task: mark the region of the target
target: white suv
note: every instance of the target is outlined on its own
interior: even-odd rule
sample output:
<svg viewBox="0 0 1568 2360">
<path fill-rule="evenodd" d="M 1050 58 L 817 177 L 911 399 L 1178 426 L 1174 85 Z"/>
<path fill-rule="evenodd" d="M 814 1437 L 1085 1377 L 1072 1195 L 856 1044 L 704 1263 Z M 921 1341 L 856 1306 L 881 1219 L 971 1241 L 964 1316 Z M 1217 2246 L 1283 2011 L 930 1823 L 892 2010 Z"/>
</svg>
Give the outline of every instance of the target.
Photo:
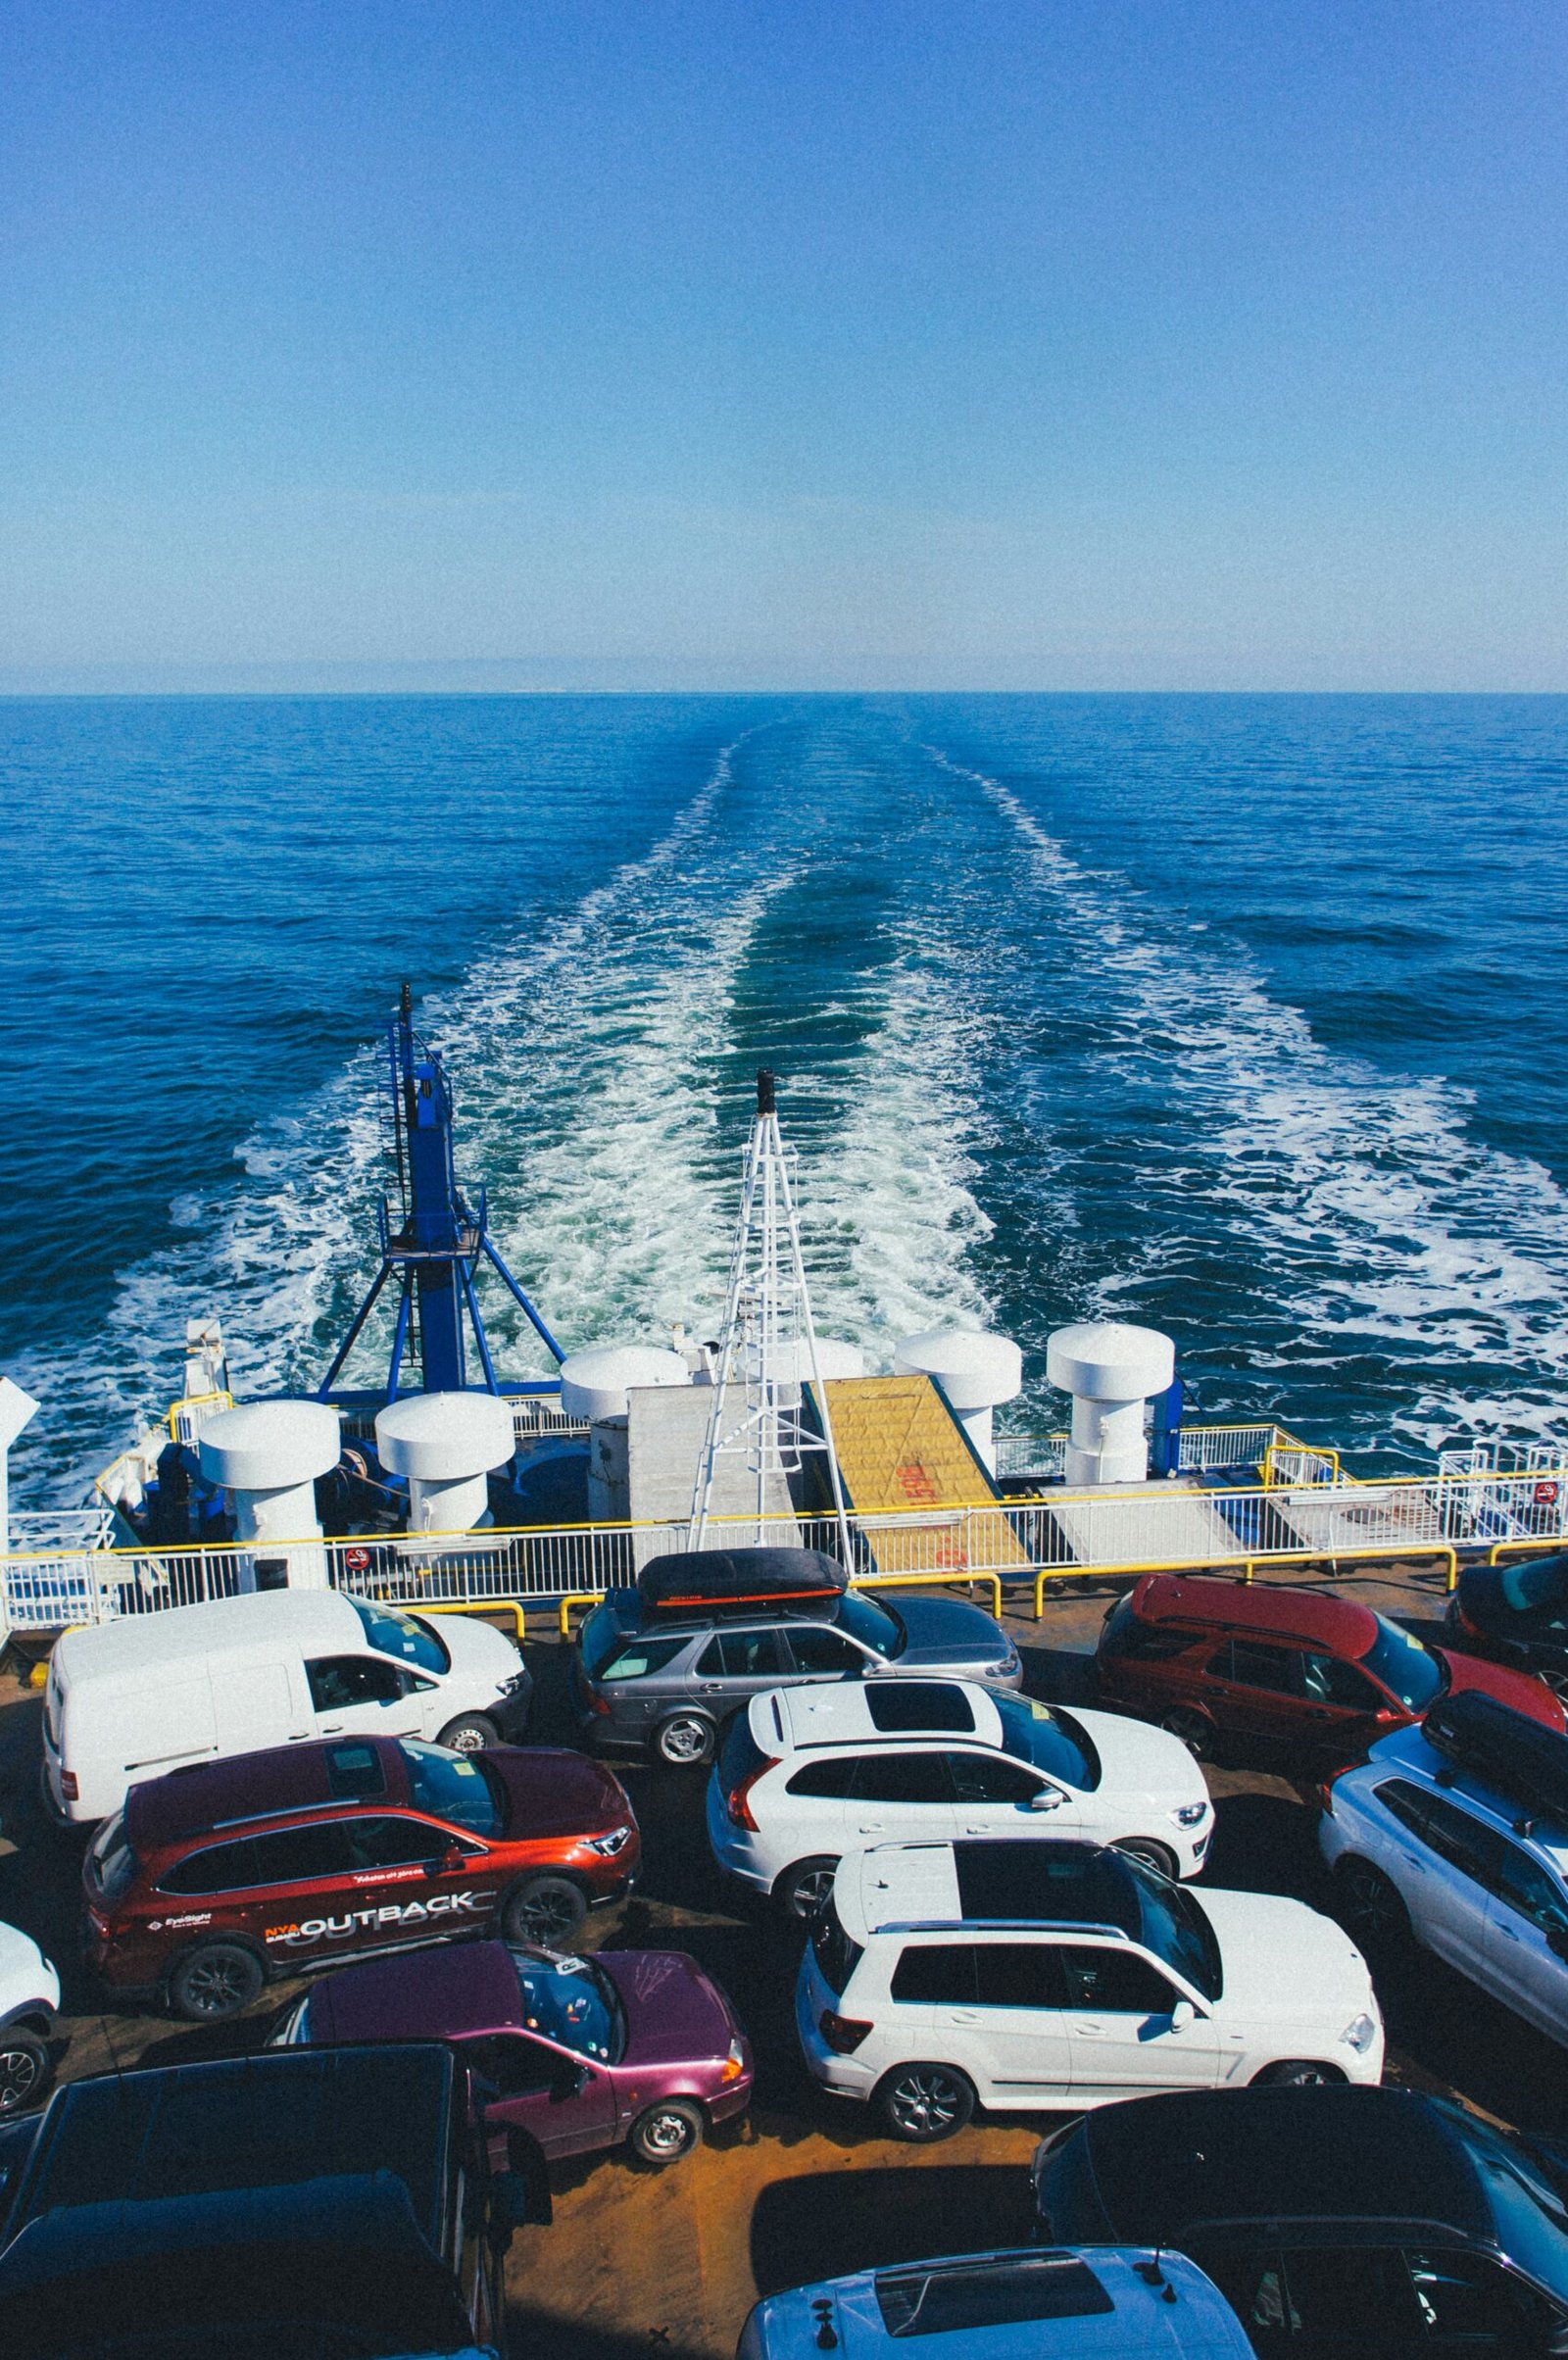
<svg viewBox="0 0 1568 2360">
<path fill-rule="evenodd" d="M 1427 1728 L 1407 1728 L 1376 1744 L 1366 1761 L 1343 1773 L 1324 1792 L 1319 1849 L 1332 1868 L 1343 1916 L 1371 1949 L 1409 1934 L 1547 2037 L 1568 2046 L 1568 1741 L 1487 1698 L 1467 1702 L 1456 1696 L 1429 1715 Z"/>
<path fill-rule="evenodd" d="M 1268 2083 L 1380 2082 L 1384 2025 L 1365 1963 L 1340 1927 L 1291 1898 L 1228 1892 L 1193 1893 L 1114 1849 L 1083 1843 L 996 1841 L 881 1847 L 847 1853 L 813 1924 L 796 1989 L 796 2029 L 809 2073 L 826 2090 L 875 2104 L 889 2133 L 901 2139 L 930 2143 L 962 2128 L 979 2100 L 992 2109 L 1086 2108 L 1183 2088 Z"/>
<path fill-rule="evenodd" d="M 766 1691 L 731 1723 L 708 1790 L 706 1824 L 719 1867 L 803 1919 L 814 1910 L 846 1849 L 895 1840 L 1070 1834 L 1120 1844 L 1171 1877 L 1197 1875 L 1212 1837 L 1213 1811 L 1201 1772 L 1179 1738 L 1130 1718 L 1097 1712 L 1076 1714 L 961 1680 L 898 1680 Z"/>
</svg>

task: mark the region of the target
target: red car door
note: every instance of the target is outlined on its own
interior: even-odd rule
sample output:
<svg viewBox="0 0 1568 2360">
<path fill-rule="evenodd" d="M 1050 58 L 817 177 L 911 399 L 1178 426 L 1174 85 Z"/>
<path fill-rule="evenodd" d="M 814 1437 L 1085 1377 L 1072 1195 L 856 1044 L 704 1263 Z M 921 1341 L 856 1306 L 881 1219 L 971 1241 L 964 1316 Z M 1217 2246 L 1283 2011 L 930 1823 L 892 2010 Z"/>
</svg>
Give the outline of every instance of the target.
<svg viewBox="0 0 1568 2360">
<path fill-rule="evenodd" d="M 493 2085 L 501 2094 L 486 2106 L 486 2126 L 523 2127 L 536 2139 L 547 2157 L 593 2150 L 612 2144 L 617 2134 L 614 2092 L 610 2071 L 551 2042 L 520 2033 L 506 2033 L 466 2038 L 460 2045 L 469 2069 Z"/>
<path fill-rule="evenodd" d="M 1300 1688 L 1298 1649 L 1286 1645 L 1237 1636 L 1215 1649 L 1203 1686 L 1218 1727 L 1230 1733 L 1275 1746 L 1298 1743 L 1305 1725 Z"/>
</svg>

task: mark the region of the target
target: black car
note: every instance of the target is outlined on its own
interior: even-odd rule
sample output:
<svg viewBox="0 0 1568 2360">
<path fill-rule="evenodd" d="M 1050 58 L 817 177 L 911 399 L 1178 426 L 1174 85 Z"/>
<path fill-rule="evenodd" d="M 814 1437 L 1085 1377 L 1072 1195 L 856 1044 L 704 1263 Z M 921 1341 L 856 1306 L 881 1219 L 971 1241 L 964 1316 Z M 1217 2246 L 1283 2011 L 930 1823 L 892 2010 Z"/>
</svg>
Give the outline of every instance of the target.
<svg viewBox="0 0 1568 2360">
<path fill-rule="evenodd" d="M 466 2074 L 447 2047 L 421 2043 L 289 2052 L 85 2079 L 60 2089 L 42 2116 L 0 2133 L 0 2345 L 9 2360 L 319 2360 L 320 2355 L 448 2354 L 504 2348 L 501 2261 L 513 2227 L 548 2213 L 537 2161 L 526 2175 L 491 2172 L 488 2138 Z"/>
<path fill-rule="evenodd" d="M 1038 2233 L 1044 2242 L 1167 2244 L 1191 2256 L 1227 2294 L 1258 2353 L 1286 2360 L 1382 2360 L 1447 2351 L 1511 2356 L 1568 2354 L 1568 2177 L 1553 2156 L 1500 2135 L 1451 2104 L 1399 2089 L 1327 2087 L 1179 2092 L 1108 2106 L 1042 2141 L 1032 2165 Z"/>
<path fill-rule="evenodd" d="M 1457 1647 L 1538 1674 L 1568 1702 L 1568 1552 L 1465 1568 L 1447 1609 L 1447 1623 Z"/>
</svg>

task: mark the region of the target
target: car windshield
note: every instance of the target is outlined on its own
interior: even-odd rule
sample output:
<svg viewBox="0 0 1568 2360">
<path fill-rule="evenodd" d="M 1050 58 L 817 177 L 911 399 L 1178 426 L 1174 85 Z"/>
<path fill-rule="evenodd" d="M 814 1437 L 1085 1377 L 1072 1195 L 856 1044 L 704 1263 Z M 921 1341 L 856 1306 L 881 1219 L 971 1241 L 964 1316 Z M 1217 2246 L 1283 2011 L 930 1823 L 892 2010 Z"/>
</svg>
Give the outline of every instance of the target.
<svg viewBox="0 0 1568 2360">
<path fill-rule="evenodd" d="M 1561 1555 L 1533 1560 L 1521 1560 L 1498 1567 L 1499 1584 L 1503 1598 L 1511 1608 L 1558 1626 L 1568 1627 L 1568 1558 Z"/>
<path fill-rule="evenodd" d="M 450 1653 L 433 1629 L 418 1617 L 388 1607 L 356 1599 L 352 1601 L 363 1624 L 367 1639 L 373 1648 L 434 1675 L 444 1675 L 451 1667 Z"/>
<path fill-rule="evenodd" d="M 1435 2101 L 1455 2126 L 1484 2179 L 1504 2254 L 1560 2298 L 1568 2302 L 1568 2209 L 1561 2194 L 1520 2148 L 1449 2102 Z"/>
<path fill-rule="evenodd" d="M 597 1679 L 621 1643 L 635 1632 L 638 1601 L 634 1591 L 608 1597 L 586 1616 L 579 1629 L 578 1642 L 583 1665 L 590 1679 Z"/>
<path fill-rule="evenodd" d="M 906 1645 L 906 1625 L 893 1608 L 852 1592 L 845 1592 L 840 1598 L 833 1617 L 838 1627 L 887 1660 L 903 1653 Z"/>
<path fill-rule="evenodd" d="M 608 1974 L 589 1958 L 560 1958 L 520 1949 L 513 1951 L 521 1994 L 523 2027 L 582 2055 L 612 2064 L 619 2059 L 625 2045 L 625 2018 L 619 1995 Z"/>
<path fill-rule="evenodd" d="M 501 1795 L 488 1770 L 479 1758 L 458 1754 L 441 1746 L 414 1740 L 399 1740 L 399 1747 L 408 1770 L 413 1807 L 487 1838 L 499 1834 L 505 1819 Z"/>
<path fill-rule="evenodd" d="M 1211 2001 L 1220 1998 L 1224 1987 L 1219 1943 L 1208 1919 L 1193 1895 L 1183 1887 L 1168 1881 L 1136 1857 L 1122 1856 L 1136 1889 L 1139 1905 L 1139 1938 L 1145 1946 L 1173 1969 Z"/>
<path fill-rule="evenodd" d="M 1412 1714 L 1422 1713 L 1446 1686 L 1446 1675 L 1440 1659 L 1419 1640 L 1382 1615 L 1377 1615 L 1377 1637 L 1359 1662 L 1376 1679 Z"/>
<path fill-rule="evenodd" d="M 1100 1786 L 1101 1763 L 1086 1731 L 1068 1714 L 1029 1698 L 998 1693 L 992 1698 L 1002 1722 L 1004 1748 L 1015 1757 L 1037 1767 L 1063 1786 L 1090 1793 Z"/>
<path fill-rule="evenodd" d="M 136 1872 L 137 1862 L 125 1836 L 122 1812 L 106 1821 L 94 1838 L 91 1847 L 93 1871 L 101 1895 L 112 1901 L 122 1898 L 130 1886 Z"/>
</svg>

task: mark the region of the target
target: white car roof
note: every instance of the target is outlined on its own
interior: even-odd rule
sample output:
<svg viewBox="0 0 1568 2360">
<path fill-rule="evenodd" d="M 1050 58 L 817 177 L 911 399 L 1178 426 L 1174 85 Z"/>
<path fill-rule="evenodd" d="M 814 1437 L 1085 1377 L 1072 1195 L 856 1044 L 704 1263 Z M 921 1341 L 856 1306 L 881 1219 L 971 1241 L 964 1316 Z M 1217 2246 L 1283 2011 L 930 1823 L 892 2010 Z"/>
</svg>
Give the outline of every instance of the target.
<svg viewBox="0 0 1568 2360">
<path fill-rule="evenodd" d="M 215 1654 L 273 1653 L 280 1645 L 304 1648 L 355 1647 L 364 1644 L 364 1630 L 348 1597 L 324 1589 L 264 1592 L 122 1618 L 63 1635 L 53 1651 L 52 1666 L 61 1687 L 84 1678 L 153 1676 L 176 1661 L 204 1660 Z"/>
<path fill-rule="evenodd" d="M 872 1936 L 891 1927 L 955 1927 L 976 1925 L 1111 1925 L 1111 1907 L 1126 1880 L 1115 1880 L 1116 1858 L 1093 1841 L 1072 1838 L 1012 1837 L 884 1844 L 844 1853 L 836 1872 L 833 1891 L 834 1907 L 847 1936 L 863 1947 Z M 976 1889 L 1004 1896 L 1002 1905 L 977 1907 L 965 1915 L 964 1888 L 972 1894 Z M 1070 1901 L 1055 1881 L 1063 1866 L 1072 1889 L 1089 1879 L 1091 1894 L 1075 1890 Z M 1109 1866 L 1111 1890 L 1105 1893 L 1106 1870 L 1095 1871 L 1095 1862 L 1104 1857 Z"/>
<path fill-rule="evenodd" d="M 759 2335 L 749 2328 L 741 2349 L 762 2351 L 768 2360 L 812 2360 L 820 2347 L 819 2323 L 826 2316 L 848 2360 L 918 2337 L 920 2350 L 995 2360 L 1162 2360 L 1180 2353 L 1187 2360 L 1250 2360 L 1250 2345 L 1234 2313 L 1205 2275 L 1184 2256 L 1162 2250 L 1152 2278 L 1140 2273 L 1157 2260 L 1151 2248 L 1087 2247 L 966 2255 L 891 2266 L 791 2290 L 758 2306 Z M 1076 2286 L 1089 2306 L 1071 2299 Z"/>
<path fill-rule="evenodd" d="M 776 1754 L 835 1745 L 903 1740 L 959 1740 L 1001 1746 L 1003 1724 L 991 1692 L 978 1683 L 953 1679 L 875 1675 L 865 1680 L 844 1680 L 765 1692 L 752 1700 L 751 1733 L 765 1749 Z"/>
</svg>

